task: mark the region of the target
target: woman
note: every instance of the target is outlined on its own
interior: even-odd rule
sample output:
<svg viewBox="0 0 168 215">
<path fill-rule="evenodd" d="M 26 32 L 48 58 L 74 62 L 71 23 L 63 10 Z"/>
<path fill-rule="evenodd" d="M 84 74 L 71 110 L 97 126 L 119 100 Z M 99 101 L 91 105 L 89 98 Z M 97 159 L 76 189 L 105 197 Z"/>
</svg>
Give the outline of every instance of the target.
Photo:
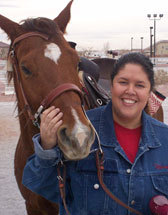
<svg viewBox="0 0 168 215">
<path fill-rule="evenodd" d="M 105 106 L 88 111 L 87 114 L 93 125 L 97 131 L 100 138 L 102 149 L 104 153 L 104 182 L 113 194 L 126 204 L 145 215 L 150 214 L 149 203 L 150 199 L 157 195 L 163 195 L 168 198 L 168 126 L 152 118 L 144 112 L 150 93 L 154 86 L 154 78 L 153 65 L 147 57 L 139 53 L 129 53 L 121 57 L 116 64 L 111 75 L 111 83 L 112 102 Z M 23 184 L 29 189 L 37 193 L 54 202 L 59 202 L 60 206 L 60 215 L 66 214 L 59 193 L 56 168 L 60 157 L 60 152 L 56 143 L 57 139 L 55 134 L 62 122 L 61 120 L 63 113 L 55 107 L 51 107 L 42 113 L 40 130 L 41 136 L 37 135 L 33 138 L 35 146 L 35 154 L 28 161 L 24 171 L 23 180 Z M 94 152 L 84 159 L 79 161 L 72 161 L 66 162 L 67 175 L 66 188 L 66 202 L 71 215 L 124 215 L 129 212 L 113 200 L 104 192 L 99 183 L 96 171 L 95 156 Z M 91 149 L 97 148 L 97 138 L 96 140 Z M 50 160 L 49 158 L 50 152 L 52 155 Z"/>
</svg>

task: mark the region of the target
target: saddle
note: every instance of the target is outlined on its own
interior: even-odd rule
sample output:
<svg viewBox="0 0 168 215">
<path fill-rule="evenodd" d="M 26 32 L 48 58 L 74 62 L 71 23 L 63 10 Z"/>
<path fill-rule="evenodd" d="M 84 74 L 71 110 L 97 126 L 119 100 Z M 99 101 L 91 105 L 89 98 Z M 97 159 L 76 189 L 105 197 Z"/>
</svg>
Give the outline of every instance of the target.
<svg viewBox="0 0 168 215">
<path fill-rule="evenodd" d="M 79 76 L 83 86 L 82 91 L 83 89 L 85 99 L 88 105 L 89 109 L 91 109 L 105 105 L 110 101 L 110 95 L 108 95 L 106 91 L 100 86 L 92 76 L 87 73 L 82 72 Z"/>
</svg>

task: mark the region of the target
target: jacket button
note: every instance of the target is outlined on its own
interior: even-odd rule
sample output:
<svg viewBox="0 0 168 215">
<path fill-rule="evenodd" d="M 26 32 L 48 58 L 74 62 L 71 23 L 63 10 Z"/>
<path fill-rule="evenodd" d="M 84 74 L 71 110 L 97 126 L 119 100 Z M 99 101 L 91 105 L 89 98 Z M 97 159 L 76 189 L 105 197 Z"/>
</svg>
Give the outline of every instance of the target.
<svg viewBox="0 0 168 215">
<path fill-rule="evenodd" d="M 99 189 L 99 184 L 94 184 L 94 189 Z"/>
<path fill-rule="evenodd" d="M 126 171 L 129 175 L 131 173 L 131 169 L 127 169 Z"/>
<path fill-rule="evenodd" d="M 131 203 L 131 205 L 134 205 L 135 204 L 135 200 L 132 200 Z"/>
</svg>

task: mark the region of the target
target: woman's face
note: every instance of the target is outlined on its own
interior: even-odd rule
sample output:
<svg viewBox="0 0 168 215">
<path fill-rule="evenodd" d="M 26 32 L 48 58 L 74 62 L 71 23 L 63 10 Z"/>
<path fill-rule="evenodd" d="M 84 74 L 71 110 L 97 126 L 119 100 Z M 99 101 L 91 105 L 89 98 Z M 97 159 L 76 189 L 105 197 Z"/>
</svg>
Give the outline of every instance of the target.
<svg viewBox="0 0 168 215">
<path fill-rule="evenodd" d="M 111 90 L 112 96 L 113 110 L 113 116 L 114 120 L 122 125 L 122 124 L 127 123 L 132 123 L 136 126 L 135 127 L 139 125 L 141 122 L 141 117 L 142 111 L 146 105 L 149 97 L 151 86 L 150 82 L 147 75 L 141 66 L 137 64 L 128 63 L 122 68 L 114 78 L 112 83 Z"/>
</svg>

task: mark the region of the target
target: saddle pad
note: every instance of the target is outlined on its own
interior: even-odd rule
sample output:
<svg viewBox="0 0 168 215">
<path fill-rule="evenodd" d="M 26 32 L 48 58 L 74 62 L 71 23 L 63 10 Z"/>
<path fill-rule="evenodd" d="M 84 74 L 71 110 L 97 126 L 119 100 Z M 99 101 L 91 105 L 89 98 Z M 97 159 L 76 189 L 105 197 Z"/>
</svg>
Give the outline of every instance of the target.
<svg viewBox="0 0 168 215">
<path fill-rule="evenodd" d="M 153 91 L 155 92 L 151 92 L 148 102 L 149 104 L 149 113 L 151 116 L 155 114 L 158 110 L 162 103 L 165 99 L 166 97 L 157 91 Z"/>
</svg>

